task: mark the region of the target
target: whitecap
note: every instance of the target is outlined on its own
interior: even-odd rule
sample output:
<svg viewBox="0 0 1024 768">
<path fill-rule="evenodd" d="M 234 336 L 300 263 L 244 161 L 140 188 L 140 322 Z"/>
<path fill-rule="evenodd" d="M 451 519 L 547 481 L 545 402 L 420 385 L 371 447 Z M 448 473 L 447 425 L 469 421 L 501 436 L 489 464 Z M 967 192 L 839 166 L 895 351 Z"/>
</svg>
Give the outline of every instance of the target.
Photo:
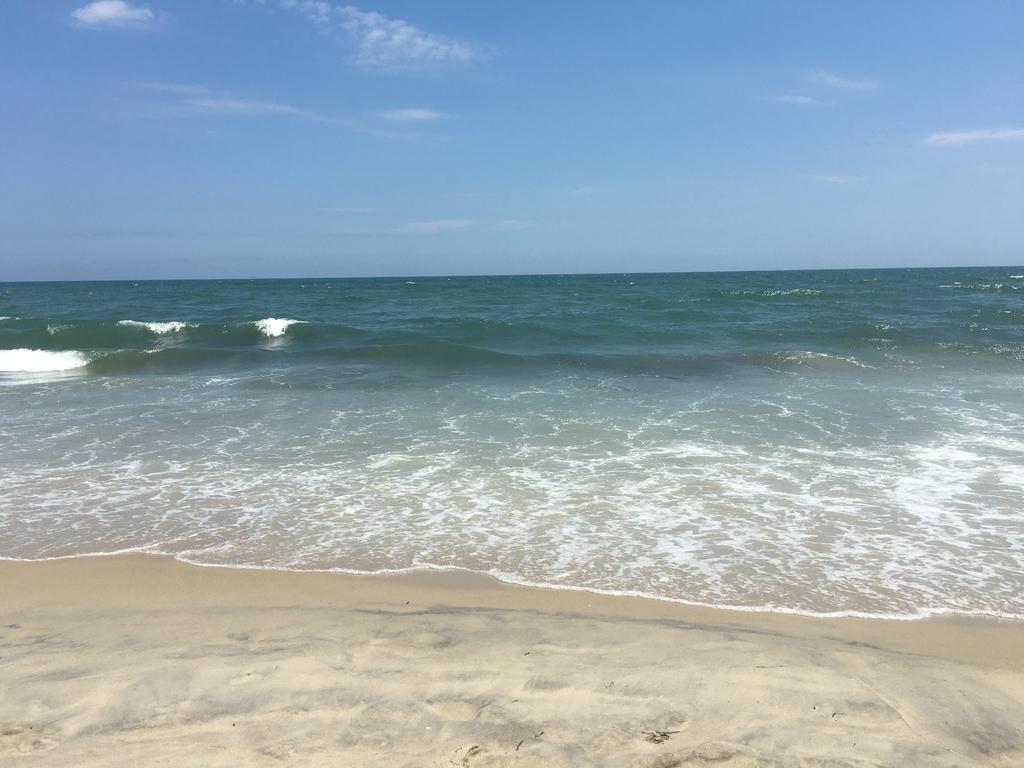
<svg viewBox="0 0 1024 768">
<path fill-rule="evenodd" d="M 816 296 L 822 293 L 820 289 L 801 288 L 770 290 L 768 289 L 760 290 L 738 289 L 729 291 L 729 295 L 742 296 L 753 296 L 768 297 L 791 296 L 795 295 L 804 296 Z"/>
<path fill-rule="evenodd" d="M 131 320 L 122 320 L 117 323 L 121 326 L 138 327 L 143 327 L 155 334 L 161 335 L 166 334 L 177 333 L 189 327 L 194 327 L 195 324 L 181 321 L 151 322 Z"/>
<path fill-rule="evenodd" d="M 70 370 L 83 367 L 89 362 L 81 352 L 71 350 L 67 351 L 57 351 L 19 348 L 8 350 L 0 350 L 0 372 L 9 373 L 31 373 Z"/>
<path fill-rule="evenodd" d="M 305 324 L 306 321 L 283 318 L 266 318 L 252 322 L 264 336 L 271 337 L 278 337 L 283 336 L 291 325 L 298 324 Z"/>
</svg>

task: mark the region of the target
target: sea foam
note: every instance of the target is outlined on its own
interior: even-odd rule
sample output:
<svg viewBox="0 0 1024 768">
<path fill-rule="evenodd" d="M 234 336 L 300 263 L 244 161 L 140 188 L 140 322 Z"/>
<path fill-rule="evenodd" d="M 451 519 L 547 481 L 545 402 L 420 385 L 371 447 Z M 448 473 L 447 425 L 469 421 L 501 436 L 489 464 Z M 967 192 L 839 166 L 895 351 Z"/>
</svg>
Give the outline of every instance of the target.
<svg viewBox="0 0 1024 768">
<path fill-rule="evenodd" d="M 296 324 L 305 324 L 306 321 L 283 318 L 266 318 L 252 322 L 264 336 L 271 337 L 279 337 L 284 335 L 289 327 Z"/>
<path fill-rule="evenodd" d="M 21 349 L 0 350 L 0 372 L 13 373 L 30 373 L 69 370 L 84 367 L 88 362 L 85 356 L 77 351 L 56 351 L 20 348 Z"/>
<path fill-rule="evenodd" d="M 180 321 L 154 322 L 148 322 L 132 320 L 122 320 L 117 323 L 121 326 L 142 327 L 155 334 L 162 335 L 166 334 L 177 333 L 189 327 L 194 327 L 194 324 Z"/>
</svg>

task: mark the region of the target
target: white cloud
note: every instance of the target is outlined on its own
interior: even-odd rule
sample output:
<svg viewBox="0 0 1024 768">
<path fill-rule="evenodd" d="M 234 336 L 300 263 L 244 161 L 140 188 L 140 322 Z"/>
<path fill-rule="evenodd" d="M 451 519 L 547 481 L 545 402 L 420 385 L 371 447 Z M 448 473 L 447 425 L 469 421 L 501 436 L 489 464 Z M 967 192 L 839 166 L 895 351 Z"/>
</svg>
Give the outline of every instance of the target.
<svg viewBox="0 0 1024 768">
<path fill-rule="evenodd" d="M 408 222 L 401 227 L 403 232 L 414 234 L 435 234 L 463 230 L 472 226 L 473 222 L 466 219 L 438 219 L 440 220 L 418 221 Z"/>
<path fill-rule="evenodd" d="M 879 89 L 880 84 L 875 81 L 842 77 L 830 72 L 824 71 L 818 71 L 811 74 L 809 78 L 811 82 L 825 87 L 833 89 L 857 91 L 867 91 Z"/>
<path fill-rule="evenodd" d="M 925 144 L 937 146 L 961 146 L 978 142 L 995 141 L 1024 141 L 1024 128 L 1001 128 L 999 129 L 983 129 L 934 133 L 925 138 Z"/>
<path fill-rule="evenodd" d="M 149 92 L 162 101 L 153 108 L 159 113 L 215 115 L 248 117 L 273 116 L 291 117 L 329 124 L 353 126 L 353 120 L 333 117 L 285 103 L 254 99 L 239 98 L 233 95 L 203 86 L 169 82 L 129 81 L 122 84 L 130 88 Z"/>
<path fill-rule="evenodd" d="M 321 118 L 317 114 L 290 105 L 272 102 L 224 97 L 203 97 L 186 99 L 181 104 L 192 111 L 207 114 L 254 116 L 267 115 L 286 115 L 317 119 Z"/>
<path fill-rule="evenodd" d="M 352 59 L 357 65 L 370 69 L 401 69 L 464 64 L 484 58 L 482 52 L 469 44 L 438 33 L 427 32 L 402 19 L 390 18 L 376 11 L 366 11 L 354 5 L 342 5 L 324 0 L 276 0 L 277 6 L 299 13 L 312 23 L 325 30 L 335 28 L 349 40 L 354 48 Z M 273 0 L 259 0 L 260 4 Z M 244 5 L 246 0 L 235 0 Z"/>
<path fill-rule="evenodd" d="M 356 45 L 354 60 L 362 66 L 370 68 L 388 68 L 422 64 L 463 64 L 479 58 L 479 54 L 469 45 L 440 34 L 424 32 L 404 20 L 392 19 L 374 11 L 364 11 L 354 6 L 347 5 L 334 9 L 341 19 L 341 24 L 351 37 Z"/>
<path fill-rule="evenodd" d="M 773 99 L 776 102 L 795 105 L 814 105 L 822 103 L 817 99 L 809 96 L 797 94 L 786 94 Z"/>
<path fill-rule="evenodd" d="M 851 176 L 828 174 L 805 174 L 806 177 L 823 183 L 842 185 L 848 184 L 859 180 L 859 177 Z"/>
<path fill-rule="evenodd" d="M 376 113 L 377 117 L 386 120 L 400 122 L 426 122 L 439 120 L 449 117 L 446 113 L 428 109 L 416 108 L 406 108 L 383 111 Z"/>
<path fill-rule="evenodd" d="M 332 3 L 321 0 L 281 0 L 281 4 L 286 8 L 299 10 L 311 20 L 319 24 L 329 24 L 335 9 Z"/>
<path fill-rule="evenodd" d="M 147 25 L 155 21 L 155 15 L 150 8 L 143 6 L 135 6 L 123 0 L 95 0 L 71 12 L 71 16 L 79 25 L 92 28 L 142 26 Z"/>
<path fill-rule="evenodd" d="M 208 97 L 184 99 L 177 104 L 180 110 L 200 114 L 234 116 L 277 116 L 294 117 L 321 123 L 346 126 L 354 126 L 352 119 L 333 117 L 287 104 L 260 100 L 243 99 L 226 96 L 208 96 Z"/>
</svg>

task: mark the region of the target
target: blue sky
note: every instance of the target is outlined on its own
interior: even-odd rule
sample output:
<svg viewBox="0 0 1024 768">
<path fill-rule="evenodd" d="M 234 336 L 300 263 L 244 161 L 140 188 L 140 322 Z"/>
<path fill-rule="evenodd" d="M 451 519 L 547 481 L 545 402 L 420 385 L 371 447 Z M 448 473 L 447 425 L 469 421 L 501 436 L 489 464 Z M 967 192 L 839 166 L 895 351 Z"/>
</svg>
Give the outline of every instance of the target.
<svg viewBox="0 0 1024 768">
<path fill-rule="evenodd" d="M 634 271 L 1022 263 L 1024 256 L 1024 4 L 1017 2 L 599 2 L 303 2 L 283 0 L 10 0 L 0 11 L 0 279 L 319 276 Z"/>
</svg>

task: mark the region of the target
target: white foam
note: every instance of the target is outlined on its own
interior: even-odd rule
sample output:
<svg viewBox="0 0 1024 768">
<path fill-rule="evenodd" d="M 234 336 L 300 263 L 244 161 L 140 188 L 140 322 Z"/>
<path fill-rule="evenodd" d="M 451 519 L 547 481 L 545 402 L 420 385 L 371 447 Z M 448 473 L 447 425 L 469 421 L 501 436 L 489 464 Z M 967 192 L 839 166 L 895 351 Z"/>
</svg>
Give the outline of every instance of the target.
<svg viewBox="0 0 1024 768">
<path fill-rule="evenodd" d="M 305 324 L 306 321 L 297 320 L 285 318 L 266 318 L 252 322 L 263 335 L 271 338 L 283 336 L 289 327 L 296 324 Z"/>
<path fill-rule="evenodd" d="M 166 334 L 177 333 L 189 327 L 194 327 L 195 324 L 181 321 L 153 322 L 149 322 L 132 320 L 122 320 L 117 323 L 121 326 L 143 327 L 155 334 L 161 335 Z"/>
<path fill-rule="evenodd" d="M 88 362 L 85 356 L 77 351 L 55 351 L 20 348 L 8 350 L 0 350 L 0 372 L 13 373 L 31 373 L 68 370 L 84 367 Z"/>
<path fill-rule="evenodd" d="M 1009 274 L 1008 279 L 1024 279 L 1024 275 L 1016 274 L 1014 275 L 1010 275 Z"/>
<path fill-rule="evenodd" d="M 1024 523 L 1019 516 L 1022 407 L 1016 400 L 988 396 L 963 398 L 961 374 L 929 371 L 884 381 L 872 374 L 869 393 L 859 380 L 771 376 L 681 402 L 675 388 L 662 399 L 632 397 L 635 390 L 593 389 L 590 399 L 576 396 L 587 379 L 545 381 L 514 408 L 520 386 L 470 384 L 472 395 L 437 408 L 418 393 L 349 391 L 344 400 L 312 394 L 296 408 L 297 400 L 258 397 L 152 377 L 138 384 L 149 394 L 174 393 L 181 418 L 198 426 L 172 441 L 154 440 L 151 420 L 130 412 L 112 421 L 112 404 L 121 410 L 129 390 L 90 391 L 74 409 L 58 406 L 67 393 L 56 387 L 45 420 L 21 418 L 17 407 L 0 409 L 0 426 L 11 435 L 11 460 L 0 466 L 0 555 L 34 559 L 132 547 L 206 565 L 295 570 L 387 572 L 426 568 L 478 570 L 510 582 L 700 604 L 813 615 L 913 618 L 950 613 L 1024 619 Z M 206 414 L 216 414 L 231 430 L 205 430 Z M 993 394 L 1019 382 L 1015 375 L 992 380 Z M 895 418 L 916 417 L 905 430 L 892 427 Z M 42 395 L 26 390 L 25 399 L 35 407 Z M 887 418 L 884 432 L 875 427 L 882 407 Z"/>
<path fill-rule="evenodd" d="M 843 362 L 863 368 L 875 368 L 873 366 L 863 363 L 850 356 L 809 351 L 794 351 L 796 352 L 781 353 L 782 359 L 791 362 L 802 363 L 813 360 L 826 361 L 834 361 Z"/>
<path fill-rule="evenodd" d="M 1001 291 L 1005 289 L 1012 290 L 1018 290 L 1017 286 L 1004 283 L 964 283 L 956 282 L 951 285 L 941 285 L 942 288 L 953 287 L 962 288 L 972 290 L 984 290 Z M 1010 279 L 1017 279 L 1013 276 L 1010 276 Z"/>
<path fill-rule="evenodd" d="M 737 289 L 729 292 L 729 295 L 739 295 L 768 297 L 789 296 L 793 295 L 812 296 L 820 295 L 822 291 L 817 289 L 801 288 L 794 288 L 790 289 L 785 289 L 771 290 L 767 289 L 761 290 L 757 290 Z"/>
</svg>

